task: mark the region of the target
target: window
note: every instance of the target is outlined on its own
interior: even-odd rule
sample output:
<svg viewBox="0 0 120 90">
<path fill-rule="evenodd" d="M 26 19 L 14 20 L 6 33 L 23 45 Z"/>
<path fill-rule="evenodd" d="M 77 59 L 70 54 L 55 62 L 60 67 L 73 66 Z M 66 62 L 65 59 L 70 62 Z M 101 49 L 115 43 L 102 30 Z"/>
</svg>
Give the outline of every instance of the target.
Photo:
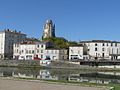
<svg viewBox="0 0 120 90">
<path fill-rule="evenodd" d="M 107 45 L 108 47 L 108 42 Z"/>
<path fill-rule="evenodd" d="M 117 46 L 117 43 L 115 43 L 115 46 Z"/>
<path fill-rule="evenodd" d="M 18 54 L 18 50 L 17 48 L 17 52 Z"/>
<path fill-rule="evenodd" d="M 39 45 L 36 46 L 39 48 Z"/>
<path fill-rule="evenodd" d="M 97 51 L 97 48 L 95 48 L 95 51 Z"/>
<path fill-rule="evenodd" d="M 104 42 L 103 45 L 104 46 L 105 46 Z"/>
<path fill-rule="evenodd" d="M 23 53 L 25 51 L 23 50 L 20 52 Z"/>
<path fill-rule="evenodd" d="M 113 46 L 113 43 L 111 43 L 111 46 Z"/>
<path fill-rule="evenodd" d="M 34 50 L 32 50 L 32 54 L 34 54 Z"/>
<path fill-rule="evenodd" d="M 43 55 L 41 55 L 41 58 L 43 58 Z"/>
<path fill-rule="evenodd" d="M 13 47 L 10 48 L 13 49 Z"/>
<path fill-rule="evenodd" d="M 39 50 L 37 50 L 37 53 L 39 53 Z"/>
<path fill-rule="evenodd" d="M 105 51 L 104 47 L 103 49 L 102 47 L 102 51 Z"/>
<path fill-rule="evenodd" d="M 43 53 L 43 50 L 41 50 L 41 53 Z"/>
<path fill-rule="evenodd" d="M 97 43 L 95 43 L 95 46 L 97 46 Z"/>
<path fill-rule="evenodd" d="M 106 54 L 102 53 L 102 57 L 106 56 L 104 55 Z"/>
<path fill-rule="evenodd" d="M 41 45 L 41 48 L 43 48 L 43 45 Z"/>
<path fill-rule="evenodd" d="M 29 54 L 31 54 L 31 50 L 29 50 Z"/>
<path fill-rule="evenodd" d="M 119 54 L 119 49 L 117 47 L 117 54 Z"/>
<path fill-rule="evenodd" d="M 32 56 L 31 55 L 27 55 L 26 58 L 27 59 L 32 59 Z"/>
<path fill-rule="evenodd" d="M 38 58 L 38 55 L 35 55 L 36 58 Z"/>
</svg>

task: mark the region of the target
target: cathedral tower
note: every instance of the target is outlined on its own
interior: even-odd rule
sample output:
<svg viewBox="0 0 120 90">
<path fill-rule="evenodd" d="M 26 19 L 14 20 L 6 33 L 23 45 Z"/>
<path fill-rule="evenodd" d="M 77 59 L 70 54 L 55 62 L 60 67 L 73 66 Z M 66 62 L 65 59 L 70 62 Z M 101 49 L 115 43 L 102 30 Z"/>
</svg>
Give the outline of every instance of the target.
<svg viewBox="0 0 120 90">
<path fill-rule="evenodd" d="M 52 20 L 47 20 L 43 28 L 44 32 L 43 30 L 43 38 L 48 38 L 55 37 L 55 24 L 53 24 Z"/>
</svg>

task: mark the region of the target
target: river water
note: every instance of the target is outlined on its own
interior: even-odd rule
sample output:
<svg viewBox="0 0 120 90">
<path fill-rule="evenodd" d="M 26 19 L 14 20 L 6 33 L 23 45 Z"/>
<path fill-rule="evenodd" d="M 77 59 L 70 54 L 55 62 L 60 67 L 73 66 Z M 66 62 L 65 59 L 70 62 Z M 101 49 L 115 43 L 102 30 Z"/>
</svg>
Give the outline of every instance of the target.
<svg viewBox="0 0 120 90">
<path fill-rule="evenodd" d="M 32 78 L 36 79 L 51 80 L 61 80 L 68 81 L 83 82 L 98 83 L 108 84 L 113 83 L 115 84 L 120 83 L 120 72 L 106 72 L 90 71 L 72 70 L 56 69 L 34 69 L 16 68 L 4 67 L 0 67 L 0 77 L 8 77 L 23 78 Z"/>
</svg>

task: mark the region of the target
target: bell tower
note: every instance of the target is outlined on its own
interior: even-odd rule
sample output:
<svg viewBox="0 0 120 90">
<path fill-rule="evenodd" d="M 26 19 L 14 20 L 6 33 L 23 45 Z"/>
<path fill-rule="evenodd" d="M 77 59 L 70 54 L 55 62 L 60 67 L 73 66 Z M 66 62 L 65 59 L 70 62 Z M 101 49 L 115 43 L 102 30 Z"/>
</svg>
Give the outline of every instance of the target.
<svg viewBox="0 0 120 90">
<path fill-rule="evenodd" d="M 43 28 L 43 38 L 46 38 L 55 37 L 55 24 L 53 24 L 52 20 L 46 20 L 46 22 Z"/>
</svg>

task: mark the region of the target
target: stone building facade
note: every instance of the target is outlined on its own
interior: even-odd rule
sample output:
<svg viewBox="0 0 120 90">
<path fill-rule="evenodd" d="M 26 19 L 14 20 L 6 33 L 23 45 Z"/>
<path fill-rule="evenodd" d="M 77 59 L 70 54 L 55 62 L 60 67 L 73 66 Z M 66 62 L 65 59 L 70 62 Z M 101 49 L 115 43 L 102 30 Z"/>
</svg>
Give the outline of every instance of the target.
<svg viewBox="0 0 120 90">
<path fill-rule="evenodd" d="M 100 40 L 94 40 L 90 41 L 80 41 L 79 43 L 85 46 L 83 47 L 87 49 L 85 49 L 87 53 L 87 55 L 89 55 L 89 58 L 92 59 L 113 59 L 111 60 L 116 59 L 120 59 L 120 42 L 114 41 Z"/>
<path fill-rule="evenodd" d="M 14 31 L 7 29 L 8 30 L 0 31 L 0 59 L 12 59 L 13 55 L 13 45 L 14 43 L 18 43 L 24 41 L 25 41 L 26 37 L 26 34 L 24 34 L 20 32 Z"/>
<path fill-rule="evenodd" d="M 46 50 L 45 52 L 46 48 L 53 46 L 54 45 L 50 42 L 39 42 L 41 41 L 37 42 L 29 41 L 27 42 L 15 43 L 13 47 L 14 47 L 13 52 L 13 59 L 19 60 L 17 59 L 24 60 L 44 60 L 46 58 L 45 54 Z"/>
</svg>

